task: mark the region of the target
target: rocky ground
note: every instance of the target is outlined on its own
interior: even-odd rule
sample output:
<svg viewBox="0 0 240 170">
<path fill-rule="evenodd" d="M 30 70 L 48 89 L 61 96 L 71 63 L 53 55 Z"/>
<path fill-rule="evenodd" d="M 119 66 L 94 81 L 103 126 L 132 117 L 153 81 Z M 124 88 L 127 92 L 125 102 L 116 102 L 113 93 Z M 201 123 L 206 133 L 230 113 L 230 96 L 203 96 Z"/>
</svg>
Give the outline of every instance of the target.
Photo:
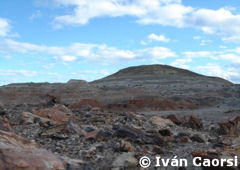
<svg viewBox="0 0 240 170">
<path fill-rule="evenodd" d="M 192 158 L 196 156 L 210 159 L 231 158 L 236 155 L 240 156 L 240 115 L 240 104 L 240 87 L 221 79 L 205 77 L 181 70 L 177 73 L 184 79 L 188 76 L 188 81 L 198 79 L 205 88 L 199 91 L 200 87 L 188 86 L 176 92 L 177 87 L 167 89 L 158 79 L 145 75 L 152 74 L 159 75 L 162 71 L 154 66 L 151 70 L 141 67 L 143 80 L 148 81 L 155 79 L 159 81 L 148 83 L 138 79 L 129 80 L 134 74 L 136 68 L 127 71 L 128 75 L 121 73 L 119 78 L 119 73 L 109 80 L 89 83 L 82 81 L 71 81 L 65 84 L 18 84 L 0 87 L 0 169 L 14 169 L 18 170 L 27 169 L 74 169 L 93 170 L 98 169 L 102 170 L 113 169 L 140 169 L 139 160 L 142 156 L 148 156 L 152 161 L 152 165 L 147 169 L 165 169 L 170 170 L 181 169 L 202 169 L 198 167 L 194 167 L 191 163 Z M 172 166 L 156 168 L 155 155 L 164 158 L 171 158 L 175 156 L 188 159 L 189 165 L 185 167 L 172 167 Z M 171 68 L 164 71 L 165 79 L 160 81 L 166 81 L 166 74 L 172 74 L 176 69 Z M 240 166 L 231 168 L 225 166 L 214 169 L 239 169 Z M 171 86 L 183 85 L 179 81 L 174 85 L 174 82 L 167 84 Z M 210 101 L 195 102 L 204 98 Z M 218 84 L 216 88 L 210 87 L 213 84 Z M 140 82 L 141 86 L 135 84 Z"/>
</svg>

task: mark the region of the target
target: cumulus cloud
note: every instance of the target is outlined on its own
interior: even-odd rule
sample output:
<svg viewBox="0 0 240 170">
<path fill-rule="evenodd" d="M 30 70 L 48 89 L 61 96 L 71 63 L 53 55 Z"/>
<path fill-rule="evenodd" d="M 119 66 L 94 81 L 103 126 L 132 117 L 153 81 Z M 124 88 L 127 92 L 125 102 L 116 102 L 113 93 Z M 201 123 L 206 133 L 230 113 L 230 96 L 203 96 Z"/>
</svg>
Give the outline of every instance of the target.
<svg viewBox="0 0 240 170">
<path fill-rule="evenodd" d="M 163 47 L 157 47 L 147 48 L 135 50 L 124 50 L 102 44 L 94 44 L 74 43 L 68 46 L 60 47 L 62 46 L 51 46 L 39 45 L 28 43 L 15 41 L 10 39 L 6 39 L 0 42 L 0 51 L 4 52 L 21 53 L 42 54 L 46 55 L 46 54 L 54 56 L 53 58 L 64 62 L 73 62 L 79 60 L 95 61 L 104 62 L 109 62 L 109 63 L 120 60 L 140 60 L 145 59 L 155 61 L 166 58 L 177 57 L 176 53 L 170 49 Z"/>
<path fill-rule="evenodd" d="M 190 69 L 190 66 L 186 64 L 191 62 L 194 61 L 190 58 L 183 58 L 181 59 L 177 59 L 173 62 L 170 64 L 170 65 L 181 68 L 186 69 Z"/>
<path fill-rule="evenodd" d="M 74 7 L 72 12 L 62 15 L 54 17 L 55 26 L 59 28 L 65 25 L 82 25 L 87 24 L 90 20 L 94 18 L 107 17 L 113 17 L 130 16 L 135 17 L 137 22 L 141 24 L 158 24 L 167 26 L 182 27 L 191 27 L 202 30 L 204 33 L 211 34 L 215 34 L 221 36 L 223 41 L 239 41 L 240 31 L 240 14 L 233 14 L 232 9 L 225 7 L 215 10 L 211 9 L 199 8 L 194 8 L 190 6 L 183 5 L 180 0 L 153 0 L 149 1 L 137 0 L 85 0 L 81 1 L 73 0 L 54 0 L 55 4 L 59 6 L 69 6 Z"/>
<path fill-rule="evenodd" d="M 10 25 L 7 19 L 1 18 L 0 19 L 0 38 L 2 36 L 3 37 L 7 36 L 10 30 Z"/>
<path fill-rule="evenodd" d="M 75 56 L 63 55 L 65 56 L 53 57 L 57 60 L 60 60 L 66 62 L 72 62 L 77 60 L 77 57 Z"/>
<path fill-rule="evenodd" d="M 221 77 L 228 80 L 233 81 L 234 81 L 238 78 L 240 77 L 240 71 L 236 69 L 231 67 L 232 68 L 228 67 L 230 68 L 224 68 L 219 65 L 211 63 L 207 63 L 209 64 L 203 66 L 199 66 L 195 69 L 201 72 L 203 72 L 210 76 Z"/>
<path fill-rule="evenodd" d="M 167 38 L 163 35 L 157 35 L 152 33 L 152 35 L 151 33 L 148 37 L 148 40 L 153 41 L 164 42 L 168 42 L 171 40 Z"/>
</svg>

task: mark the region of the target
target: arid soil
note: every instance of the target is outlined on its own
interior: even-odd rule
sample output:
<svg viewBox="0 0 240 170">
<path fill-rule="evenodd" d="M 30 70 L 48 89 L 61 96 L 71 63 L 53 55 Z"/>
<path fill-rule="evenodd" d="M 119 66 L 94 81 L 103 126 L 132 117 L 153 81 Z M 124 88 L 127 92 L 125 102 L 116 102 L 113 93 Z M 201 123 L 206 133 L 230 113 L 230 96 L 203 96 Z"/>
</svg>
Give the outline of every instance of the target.
<svg viewBox="0 0 240 170">
<path fill-rule="evenodd" d="M 217 158 L 240 156 L 240 86 L 223 79 L 200 75 L 189 71 L 162 65 L 151 65 L 126 68 L 108 77 L 92 82 L 87 82 L 80 80 L 71 80 L 66 83 L 36 83 L 14 84 L 0 87 L 0 170 L 11 169 L 21 170 L 26 169 L 74 169 L 93 170 L 98 169 L 102 170 L 113 169 L 140 169 L 139 160 L 142 156 L 148 156 L 152 161 L 152 165 L 147 169 L 165 169 L 169 170 L 182 169 L 194 170 L 202 167 L 194 167 L 191 163 L 193 156 L 212 159 Z M 155 156 L 160 156 L 164 158 L 171 158 L 175 156 L 188 159 L 190 164 L 186 167 L 155 167 Z M 240 169 L 239 167 L 217 167 L 217 169 Z"/>
</svg>

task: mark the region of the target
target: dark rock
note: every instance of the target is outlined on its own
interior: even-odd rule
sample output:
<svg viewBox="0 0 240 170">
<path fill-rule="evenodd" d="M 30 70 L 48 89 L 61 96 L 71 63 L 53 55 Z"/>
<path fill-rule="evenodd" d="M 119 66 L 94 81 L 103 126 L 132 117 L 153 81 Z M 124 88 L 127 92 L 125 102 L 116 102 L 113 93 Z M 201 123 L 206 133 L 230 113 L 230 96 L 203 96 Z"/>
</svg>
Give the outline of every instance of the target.
<svg viewBox="0 0 240 170">
<path fill-rule="evenodd" d="M 199 134 L 195 134 L 189 138 L 194 142 L 205 143 L 206 142 L 204 138 L 204 137 Z"/>
<path fill-rule="evenodd" d="M 171 121 L 177 125 L 180 125 L 182 123 L 181 120 L 174 115 L 170 115 L 165 118 L 167 118 L 171 120 Z"/>
<path fill-rule="evenodd" d="M 162 144 L 163 142 L 162 138 L 156 134 L 145 133 L 143 130 L 142 132 L 142 130 L 127 126 L 115 126 L 114 125 L 113 130 L 115 130 L 115 134 L 117 137 L 126 138 L 127 138 L 132 141 L 137 143 L 152 144 Z"/>
<path fill-rule="evenodd" d="M 201 120 L 195 116 L 191 115 L 193 116 L 184 116 L 182 119 L 182 123 L 183 121 L 182 126 L 183 126 L 194 129 L 199 130 L 201 129 L 203 125 Z"/>
<path fill-rule="evenodd" d="M 172 134 L 172 132 L 168 129 L 160 129 L 159 132 L 162 136 L 171 136 Z"/>
</svg>

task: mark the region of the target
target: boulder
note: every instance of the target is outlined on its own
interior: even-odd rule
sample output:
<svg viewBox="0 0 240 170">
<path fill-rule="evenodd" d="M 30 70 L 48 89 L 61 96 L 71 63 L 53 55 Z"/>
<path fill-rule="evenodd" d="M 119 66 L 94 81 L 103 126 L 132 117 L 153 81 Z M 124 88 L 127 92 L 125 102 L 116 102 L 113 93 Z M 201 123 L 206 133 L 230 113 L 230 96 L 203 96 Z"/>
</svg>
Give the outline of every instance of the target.
<svg viewBox="0 0 240 170">
<path fill-rule="evenodd" d="M 0 130 L 7 131 L 13 131 L 11 127 L 7 118 L 0 118 Z"/>
<path fill-rule="evenodd" d="M 201 129 L 203 126 L 201 119 L 200 119 L 193 115 L 181 117 L 180 118 L 174 115 L 170 115 L 166 117 L 166 118 L 170 120 L 177 125 L 183 126 L 189 128 L 194 129 L 198 130 L 196 129 Z"/>
<path fill-rule="evenodd" d="M 160 127 L 164 127 L 173 126 L 174 125 L 172 121 L 168 119 L 163 118 L 158 116 L 153 116 L 150 121 L 151 121 L 151 123 Z"/>
<path fill-rule="evenodd" d="M 59 160 L 57 156 L 50 152 L 44 149 L 39 148 L 39 147 L 36 143 L 27 141 L 15 134 L 11 132 L 8 132 L 0 130 L 0 169 L 5 169 L 20 170 L 25 169 L 29 170 L 38 169 L 43 169 L 64 170 L 65 168 L 65 163 Z"/>
<path fill-rule="evenodd" d="M 50 119 L 46 118 L 33 114 L 29 112 L 22 112 L 20 119 L 20 123 L 27 124 L 39 123 L 41 126 L 48 127 L 50 125 L 54 125 L 58 124 L 57 122 Z"/>
<path fill-rule="evenodd" d="M 159 132 L 162 136 L 171 136 L 172 134 L 171 130 L 169 129 L 160 129 Z"/>
<path fill-rule="evenodd" d="M 218 131 L 220 135 L 224 135 L 239 136 L 240 134 L 240 116 L 237 116 L 230 119 L 226 120 L 225 120 L 219 123 L 219 129 Z"/>
<path fill-rule="evenodd" d="M 41 109 L 35 112 L 35 114 L 41 117 L 49 119 L 58 123 L 61 124 L 66 122 L 69 121 L 72 115 L 72 113 L 68 108 L 63 105 L 55 105 L 54 107 L 50 108 Z"/>
<path fill-rule="evenodd" d="M 114 126 L 113 129 L 115 132 L 115 136 L 118 137 L 122 138 L 126 138 L 133 142 L 137 143 L 146 144 L 163 144 L 163 140 L 160 136 L 159 133 L 147 133 L 139 129 L 133 127 L 127 126 Z"/>
<path fill-rule="evenodd" d="M 206 142 L 205 138 L 201 135 L 199 134 L 195 134 L 190 137 L 190 138 L 193 142 L 204 143 Z"/>
<path fill-rule="evenodd" d="M 0 117 L 2 115 L 6 115 L 6 108 L 5 110 L 4 106 L 0 101 Z"/>
<path fill-rule="evenodd" d="M 167 116 L 167 119 L 169 119 L 174 123 L 177 125 L 180 125 L 181 124 L 181 120 L 175 115 L 171 115 Z"/>
<path fill-rule="evenodd" d="M 201 129 L 203 125 L 201 120 L 195 116 L 193 115 L 189 116 L 184 116 L 182 119 L 182 126 L 194 129 Z"/>
</svg>

